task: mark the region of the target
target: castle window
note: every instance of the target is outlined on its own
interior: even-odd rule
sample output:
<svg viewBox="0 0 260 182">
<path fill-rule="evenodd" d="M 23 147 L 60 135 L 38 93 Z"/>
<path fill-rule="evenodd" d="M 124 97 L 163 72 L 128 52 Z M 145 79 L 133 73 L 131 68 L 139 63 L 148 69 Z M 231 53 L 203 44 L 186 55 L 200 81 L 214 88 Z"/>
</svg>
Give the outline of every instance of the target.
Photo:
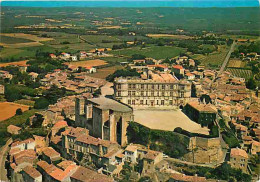
<svg viewBox="0 0 260 182">
<path fill-rule="evenodd" d="M 133 89 L 137 88 L 136 87 L 135 83 L 134 85 L 133 83 Z"/>
<path fill-rule="evenodd" d="M 118 84 L 118 89 L 121 89 L 121 84 Z"/>
<path fill-rule="evenodd" d="M 128 91 L 128 96 L 131 96 L 131 91 Z"/>
<path fill-rule="evenodd" d="M 144 96 L 144 91 L 141 91 L 141 96 Z"/>
<path fill-rule="evenodd" d="M 148 101 L 146 99 L 146 105 L 148 105 Z"/>
<path fill-rule="evenodd" d="M 130 84 L 128 86 L 130 90 L 132 87 L 132 85 Z"/>
<path fill-rule="evenodd" d="M 162 96 L 165 96 L 165 94 L 166 93 L 162 92 Z"/>
<path fill-rule="evenodd" d="M 165 85 L 163 83 L 162 88 L 163 89 L 165 89 Z"/>
<path fill-rule="evenodd" d="M 143 100 L 140 100 L 140 105 L 143 105 Z"/>
<path fill-rule="evenodd" d="M 121 96 L 121 91 L 118 91 L 118 96 Z"/>
<path fill-rule="evenodd" d="M 159 105 L 159 100 L 157 100 L 157 105 Z"/>
<path fill-rule="evenodd" d="M 152 89 L 154 89 L 154 85 L 151 85 Z"/>
<path fill-rule="evenodd" d="M 181 97 L 184 97 L 184 92 L 181 92 Z"/>
<path fill-rule="evenodd" d="M 135 96 L 135 91 L 132 91 L 132 95 Z"/>
<path fill-rule="evenodd" d="M 161 103 L 161 105 L 164 105 L 164 100 L 162 100 Z"/>
<path fill-rule="evenodd" d="M 173 101 L 171 99 L 169 102 L 169 105 L 173 105 Z"/>
<path fill-rule="evenodd" d="M 144 89 L 144 85 L 142 83 L 141 85 L 141 89 Z"/>
<path fill-rule="evenodd" d="M 135 100 L 132 100 L 132 105 L 135 105 Z"/>
<path fill-rule="evenodd" d="M 173 85 L 170 85 L 170 89 L 173 89 Z"/>
<path fill-rule="evenodd" d="M 131 105 L 131 100 L 128 100 L 128 104 Z"/>
<path fill-rule="evenodd" d="M 173 92 L 170 92 L 170 96 L 173 96 Z"/>
</svg>

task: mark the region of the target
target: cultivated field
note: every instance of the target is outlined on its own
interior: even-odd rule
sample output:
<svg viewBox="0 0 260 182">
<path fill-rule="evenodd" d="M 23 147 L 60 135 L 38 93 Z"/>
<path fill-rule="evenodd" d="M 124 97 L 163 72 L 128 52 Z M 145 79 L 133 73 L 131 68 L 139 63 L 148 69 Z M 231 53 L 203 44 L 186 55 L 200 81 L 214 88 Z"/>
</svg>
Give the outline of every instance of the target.
<svg viewBox="0 0 260 182">
<path fill-rule="evenodd" d="M 13 62 L 5 63 L 0 63 L 0 67 L 13 66 L 24 66 L 28 65 L 26 64 L 28 60 L 24 60 L 24 61 Z"/>
<path fill-rule="evenodd" d="M 154 38 L 166 38 L 181 39 L 190 39 L 194 37 L 184 35 L 180 35 L 166 34 L 146 34 L 146 36 Z"/>
<path fill-rule="evenodd" d="M 227 71 L 230 72 L 235 76 L 244 78 L 249 79 L 252 75 L 252 71 L 250 70 L 241 69 L 231 68 L 227 68 L 226 72 Z"/>
<path fill-rule="evenodd" d="M 175 128 L 180 127 L 185 130 L 190 132 L 197 133 L 205 134 L 207 135 L 209 131 L 207 128 L 203 128 L 198 124 L 192 121 L 180 110 L 173 111 L 169 111 L 149 110 L 151 111 L 145 110 L 135 110 L 134 112 L 135 122 L 137 122 L 143 125 L 152 129 L 156 129 L 168 131 L 173 131 Z"/>
<path fill-rule="evenodd" d="M 7 44 L 21 43 L 25 43 L 32 42 L 32 41 L 27 39 L 21 38 L 12 37 L 6 36 L 1 35 L 0 38 L 0 43 Z"/>
<path fill-rule="evenodd" d="M 246 63 L 239 59 L 231 59 L 230 61 L 229 59 L 228 67 L 233 68 L 241 68 L 245 67 Z"/>
<path fill-rule="evenodd" d="M 49 41 L 54 39 L 51 38 L 39 37 L 35 35 L 30 34 L 18 33 L 0 33 L 0 36 L 6 36 L 16 38 L 26 39 L 38 42 L 45 41 Z"/>
<path fill-rule="evenodd" d="M 190 56 L 194 59 L 201 61 L 201 63 L 205 65 L 205 66 L 212 67 L 220 67 L 222 64 L 229 50 L 229 47 L 225 46 L 218 46 L 220 47 L 219 50 L 209 54 L 210 55 L 194 54 L 195 55 L 190 54 L 189 56 Z"/>
<path fill-rule="evenodd" d="M 15 115 L 17 109 L 20 108 L 21 108 L 23 112 L 29 109 L 29 106 L 17 104 L 16 103 L 4 102 L 0 102 L 0 121 L 2 121 L 7 119 Z"/>
<path fill-rule="evenodd" d="M 67 62 L 64 64 L 69 65 L 77 66 L 80 67 L 78 66 L 84 67 L 91 66 L 93 67 L 100 66 L 108 64 L 106 61 L 98 59 L 93 60 L 80 61 L 74 62 Z"/>
<path fill-rule="evenodd" d="M 147 57 L 151 57 L 157 59 L 162 59 L 175 57 L 180 55 L 180 53 L 182 53 L 186 52 L 186 50 L 182 48 L 177 47 L 165 46 L 152 46 L 150 47 L 146 47 L 141 49 L 140 47 L 136 47 L 124 49 L 118 50 L 114 50 L 109 53 L 117 55 L 122 55 L 128 57 L 130 57 L 135 54 L 139 54 L 144 55 Z"/>
<path fill-rule="evenodd" d="M 100 78 L 105 79 L 108 75 L 113 74 L 116 70 L 124 68 L 122 66 L 118 65 L 117 66 L 113 66 L 100 69 L 98 69 L 96 73 L 91 74 L 91 77 Z"/>
</svg>

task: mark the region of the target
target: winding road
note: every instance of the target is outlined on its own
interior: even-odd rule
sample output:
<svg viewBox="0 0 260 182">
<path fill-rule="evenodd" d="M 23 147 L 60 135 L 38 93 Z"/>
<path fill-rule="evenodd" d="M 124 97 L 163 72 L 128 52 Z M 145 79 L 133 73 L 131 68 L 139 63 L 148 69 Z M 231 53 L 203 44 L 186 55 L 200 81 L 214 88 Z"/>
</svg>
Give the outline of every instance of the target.
<svg viewBox="0 0 260 182">
<path fill-rule="evenodd" d="M 6 154 L 8 152 L 9 148 L 9 146 L 12 142 L 12 138 L 10 138 L 6 143 L 5 145 L 0 148 L 0 182 L 7 182 L 8 180 L 7 176 L 7 172 L 5 168 Z"/>
</svg>

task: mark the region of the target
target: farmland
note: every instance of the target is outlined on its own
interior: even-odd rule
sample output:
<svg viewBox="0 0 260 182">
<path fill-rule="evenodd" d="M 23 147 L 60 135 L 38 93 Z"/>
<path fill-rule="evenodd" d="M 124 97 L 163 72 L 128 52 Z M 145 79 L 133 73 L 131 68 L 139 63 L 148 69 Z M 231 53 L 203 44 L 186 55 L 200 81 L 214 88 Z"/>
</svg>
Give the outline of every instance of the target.
<svg viewBox="0 0 260 182">
<path fill-rule="evenodd" d="M 244 68 L 246 66 L 246 62 L 241 61 L 243 60 L 235 59 L 231 59 L 230 61 L 229 59 L 228 68 Z"/>
<path fill-rule="evenodd" d="M 7 63 L 0 63 L 0 67 L 13 66 L 24 66 L 28 65 L 26 64 L 28 60 L 24 60 L 24 61 L 13 62 Z"/>
<path fill-rule="evenodd" d="M 87 66 L 93 67 L 102 66 L 108 64 L 106 61 L 98 59 L 96 59 L 94 60 L 79 61 L 75 62 L 67 62 L 64 64 L 69 65 L 77 66 L 80 67 L 78 66 L 85 67 L 89 67 Z"/>
<path fill-rule="evenodd" d="M 139 48 L 141 47 L 136 47 L 119 50 L 114 50 L 109 53 L 111 53 L 117 55 L 121 55 L 126 57 L 130 57 L 135 54 L 141 54 L 147 57 L 151 57 L 157 59 L 161 59 L 170 58 L 174 57 L 179 56 L 180 53 L 182 53 L 186 52 L 186 50 L 181 48 L 168 46 L 149 46 L 151 47 Z"/>
<path fill-rule="evenodd" d="M 193 59 L 197 59 L 197 60 L 201 61 L 201 63 L 208 67 L 213 67 L 218 68 L 223 62 L 229 50 L 229 47 L 225 46 L 218 46 L 220 47 L 219 50 L 209 54 L 210 55 L 194 54 L 196 55 L 189 54 Z"/>
<path fill-rule="evenodd" d="M 6 102 L 1 102 L 0 105 L 1 110 L 0 111 L 0 121 L 6 120 L 7 119 L 15 115 L 17 109 L 20 108 L 21 108 L 23 112 L 29 109 L 29 106 L 12 103 Z"/>
<path fill-rule="evenodd" d="M 146 34 L 146 36 L 154 38 L 166 38 L 181 39 L 190 39 L 194 37 L 184 35 L 180 35 L 166 34 Z"/>
<path fill-rule="evenodd" d="M 122 66 L 118 65 L 117 66 L 113 66 L 104 68 L 98 69 L 96 73 L 91 74 L 91 77 L 100 78 L 105 79 L 108 75 L 113 74 L 116 70 L 124 68 Z"/>
<path fill-rule="evenodd" d="M 252 72 L 251 70 L 243 69 L 231 68 L 227 68 L 227 70 L 225 71 L 231 72 L 234 76 L 241 77 L 247 79 L 248 79 L 252 76 Z"/>
<path fill-rule="evenodd" d="M 6 36 L 1 35 L 0 42 L 0 43 L 7 44 L 23 43 L 33 42 L 32 41 L 27 39 L 21 38 L 12 37 Z"/>
</svg>

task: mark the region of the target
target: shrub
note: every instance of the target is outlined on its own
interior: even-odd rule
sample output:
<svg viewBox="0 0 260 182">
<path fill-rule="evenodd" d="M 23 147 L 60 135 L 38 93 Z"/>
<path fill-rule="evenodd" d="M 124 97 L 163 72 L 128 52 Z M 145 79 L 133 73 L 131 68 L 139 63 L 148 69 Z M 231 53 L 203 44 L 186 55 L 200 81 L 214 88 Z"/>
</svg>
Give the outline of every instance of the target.
<svg viewBox="0 0 260 182">
<path fill-rule="evenodd" d="M 16 111 L 16 115 L 22 115 L 22 113 L 23 113 L 21 108 L 18 108 Z"/>
</svg>

